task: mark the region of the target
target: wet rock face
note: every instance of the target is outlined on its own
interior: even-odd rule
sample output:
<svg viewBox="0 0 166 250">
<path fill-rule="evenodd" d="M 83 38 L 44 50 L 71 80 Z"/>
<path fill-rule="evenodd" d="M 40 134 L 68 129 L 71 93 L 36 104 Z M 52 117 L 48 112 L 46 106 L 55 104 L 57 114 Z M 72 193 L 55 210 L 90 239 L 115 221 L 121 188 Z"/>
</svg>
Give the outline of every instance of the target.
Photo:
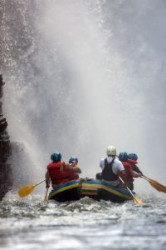
<svg viewBox="0 0 166 250">
<path fill-rule="evenodd" d="M 0 118 L 0 200 L 3 198 L 7 191 L 11 188 L 12 184 L 12 175 L 11 166 L 9 162 L 9 157 L 11 153 L 11 147 L 9 137 L 6 129 L 7 129 L 8 124 L 5 117 L 3 116 L 2 107 L 2 101 L 3 89 L 2 89 L 4 84 L 3 79 L 1 74 L 0 76 Z"/>
</svg>

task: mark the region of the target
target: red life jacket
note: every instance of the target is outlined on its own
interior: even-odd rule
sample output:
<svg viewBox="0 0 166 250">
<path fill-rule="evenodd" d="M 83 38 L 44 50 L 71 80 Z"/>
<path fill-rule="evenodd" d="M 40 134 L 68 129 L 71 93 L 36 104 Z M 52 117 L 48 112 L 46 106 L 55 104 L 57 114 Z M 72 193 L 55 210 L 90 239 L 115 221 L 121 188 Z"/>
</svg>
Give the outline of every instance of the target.
<svg viewBox="0 0 166 250">
<path fill-rule="evenodd" d="M 128 159 L 128 163 L 129 162 L 131 166 L 133 166 L 137 164 L 137 161 L 130 159 Z"/>
<path fill-rule="evenodd" d="M 71 172 L 70 175 L 70 180 L 72 180 L 79 179 L 79 175 L 77 173 Z M 73 165 L 71 164 L 70 164 L 71 166 Z"/>
<path fill-rule="evenodd" d="M 137 161 L 129 159 L 128 160 L 128 161 L 130 164 L 132 168 L 135 172 L 143 174 L 140 170 L 136 164 L 137 164 Z"/>
<path fill-rule="evenodd" d="M 122 162 L 122 163 L 125 169 L 126 175 L 126 181 L 133 181 L 134 180 L 132 174 L 132 167 L 130 163 L 131 162 L 125 161 Z"/>
<path fill-rule="evenodd" d="M 71 175 L 70 171 L 63 170 L 62 171 L 60 167 L 63 165 L 63 162 L 58 162 L 56 163 L 50 163 L 47 167 L 48 172 L 51 179 L 52 185 L 58 185 L 62 183 L 66 183 L 66 182 L 70 181 L 70 175 Z"/>
</svg>

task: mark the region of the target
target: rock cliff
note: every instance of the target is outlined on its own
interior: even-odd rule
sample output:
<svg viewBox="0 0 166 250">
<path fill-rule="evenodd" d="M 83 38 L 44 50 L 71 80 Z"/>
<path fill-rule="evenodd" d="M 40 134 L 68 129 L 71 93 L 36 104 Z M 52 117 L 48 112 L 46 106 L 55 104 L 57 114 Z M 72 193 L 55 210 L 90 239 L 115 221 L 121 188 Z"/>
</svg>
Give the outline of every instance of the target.
<svg viewBox="0 0 166 250">
<path fill-rule="evenodd" d="M 7 191 L 11 188 L 12 184 L 12 174 L 11 165 L 9 162 L 9 158 L 11 154 L 11 146 L 9 136 L 7 132 L 7 128 L 8 124 L 5 117 L 3 115 L 2 104 L 3 88 L 4 82 L 1 74 L 0 77 L 0 200 L 3 198 Z"/>
</svg>

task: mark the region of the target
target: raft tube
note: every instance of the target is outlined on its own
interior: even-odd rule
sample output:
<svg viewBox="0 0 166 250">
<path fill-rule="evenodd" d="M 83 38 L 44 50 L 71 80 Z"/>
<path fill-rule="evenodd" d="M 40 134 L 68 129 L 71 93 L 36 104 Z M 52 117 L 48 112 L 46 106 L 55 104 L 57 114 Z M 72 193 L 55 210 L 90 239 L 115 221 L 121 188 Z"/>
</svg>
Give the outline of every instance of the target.
<svg viewBox="0 0 166 250">
<path fill-rule="evenodd" d="M 49 200 L 53 200 L 61 202 L 79 200 L 84 197 L 87 196 L 93 199 L 98 201 L 103 200 L 121 203 L 127 200 L 131 200 L 133 199 L 129 191 L 125 188 L 118 188 L 110 185 L 100 180 L 90 179 L 82 179 L 78 180 L 73 180 L 69 182 L 63 184 L 53 189 L 50 193 L 48 198 Z"/>
</svg>

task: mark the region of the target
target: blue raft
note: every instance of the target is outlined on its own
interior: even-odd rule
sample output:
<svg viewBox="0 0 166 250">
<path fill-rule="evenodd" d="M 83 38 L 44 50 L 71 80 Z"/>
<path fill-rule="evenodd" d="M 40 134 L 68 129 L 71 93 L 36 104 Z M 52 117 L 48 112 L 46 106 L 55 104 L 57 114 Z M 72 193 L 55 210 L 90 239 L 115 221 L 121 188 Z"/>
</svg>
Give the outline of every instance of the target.
<svg viewBox="0 0 166 250">
<path fill-rule="evenodd" d="M 90 179 L 82 179 L 78 180 L 73 180 L 64 184 L 61 185 L 53 189 L 50 193 L 48 199 L 51 200 L 55 200 L 60 202 L 69 201 L 79 200 L 84 197 L 87 196 L 95 200 L 105 200 L 114 202 L 121 203 L 127 200 L 131 200 L 133 199 L 129 191 L 125 188 L 119 188 L 109 185 L 104 182 L 100 180 Z"/>
</svg>

